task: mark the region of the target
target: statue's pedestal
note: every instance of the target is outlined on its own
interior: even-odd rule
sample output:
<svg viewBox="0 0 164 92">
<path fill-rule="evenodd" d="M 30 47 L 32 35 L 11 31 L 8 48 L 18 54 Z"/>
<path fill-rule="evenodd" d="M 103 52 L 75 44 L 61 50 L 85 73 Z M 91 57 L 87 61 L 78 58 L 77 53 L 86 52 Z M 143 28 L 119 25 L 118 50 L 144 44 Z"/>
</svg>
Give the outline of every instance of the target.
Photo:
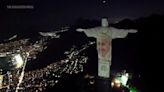
<svg viewBox="0 0 164 92">
<path fill-rule="evenodd" d="M 96 80 L 96 88 L 97 92 L 111 92 L 111 80 L 108 78 L 102 78 L 98 77 Z"/>
</svg>

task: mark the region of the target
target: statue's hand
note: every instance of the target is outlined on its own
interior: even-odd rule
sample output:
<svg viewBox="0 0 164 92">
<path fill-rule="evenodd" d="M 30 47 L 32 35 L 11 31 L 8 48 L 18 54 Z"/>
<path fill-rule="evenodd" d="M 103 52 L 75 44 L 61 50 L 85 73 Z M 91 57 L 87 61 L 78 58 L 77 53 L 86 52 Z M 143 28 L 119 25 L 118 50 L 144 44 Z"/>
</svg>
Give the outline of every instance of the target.
<svg viewBox="0 0 164 92">
<path fill-rule="evenodd" d="M 81 32 L 85 31 L 84 30 L 80 28 L 78 29 L 76 29 L 76 31 Z"/>
<path fill-rule="evenodd" d="M 130 33 L 137 33 L 137 30 L 133 29 L 127 31 Z"/>
</svg>

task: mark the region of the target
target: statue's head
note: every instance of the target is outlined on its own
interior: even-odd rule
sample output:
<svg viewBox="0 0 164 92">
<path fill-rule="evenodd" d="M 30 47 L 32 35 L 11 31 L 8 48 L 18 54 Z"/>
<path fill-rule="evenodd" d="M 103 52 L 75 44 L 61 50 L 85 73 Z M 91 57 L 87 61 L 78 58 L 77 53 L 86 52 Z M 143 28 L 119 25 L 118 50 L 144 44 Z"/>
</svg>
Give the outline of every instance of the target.
<svg viewBox="0 0 164 92">
<path fill-rule="evenodd" d="M 108 27 L 109 23 L 108 25 L 108 22 L 107 18 L 102 18 L 101 22 L 101 26 L 104 27 Z"/>
</svg>

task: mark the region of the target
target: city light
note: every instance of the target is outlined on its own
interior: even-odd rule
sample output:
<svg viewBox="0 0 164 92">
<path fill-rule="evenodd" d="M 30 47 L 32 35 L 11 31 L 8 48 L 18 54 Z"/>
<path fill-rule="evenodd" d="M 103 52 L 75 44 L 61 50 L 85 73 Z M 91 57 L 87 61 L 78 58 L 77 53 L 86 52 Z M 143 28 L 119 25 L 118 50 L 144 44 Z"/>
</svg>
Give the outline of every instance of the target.
<svg viewBox="0 0 164 92">
<path fill-rule="evenodd" d="M 12 68 L 12 71 L 8 71 L 7 74 L 3 74 L 2 77 L 2 83 L 0 83 L 0 90 L 7 89 L 5 90 L 10 91 L 15 90 L 15 92 L 28 90 L 29 92 L 38 91 L 36 90 L 44 91 L 47 87 L 51 87 L 55 85 L 59 82 L 60 82 L 60 78 L 63 77 L 63 74 L 77 74 L 84 71 L 84 65 L 87 63 L 88 57 L 82 52 L 87 49 L 90 45 L 95 44 L 95 42 L 90 42 L 85 44 L 81 46 L 81 48 L 74 46 L 68 51 L 67 50 L 64 54 L 66 57 L 58 61 L 54 61 L 50 64 L 40 69 L 35 69 L 31 71 L 24 71 L 26 67 L 26 62 L 29 60 L 37 58 L 37 54 L 45 49 L 47 42 L 47 40 L 52 39 L 54 38 L 50 38 L 44 37 L 42 38 L 34 43 L 35 44 L 30 44 L 29 40 L 23 39 L 16 41 L 11 42 L 3 44 L 0 44 L 0 47 L 2 47 L 2 49 L 0 49 L 1 55 L 5 57 L 11 57 L 11 61 L 14 66 L 15 66 L 13 70 Z M 94 81 L 91 81 L 90 84 L 94 84 Z M 7 52 L 9 51 L 12 53 L 6 53 L 8 54 L 4 53 Z M 12 47 L 14 48 L 10 48 L 10 46 Z"/>
<path fill-rule="evenodd" d="M 128 80 L 129 74 L 127 73 L 121 76 L 121 82 L 123 86 L 126 86 Z"/>
<path fill-rule="evenodd" d="M 120 88 L 121 86 L 121 81 L 119 79 L 115 79 L 111 82 L 111 86 L 114 87 Z"/>
<path fill-rule="evenodd" d="M 24 61 L 20 54 L 18 54 L 14 56 L 13 59 L 16 66 L 15 68 L 19 68 L 22 67 L 22 66 L 24 62 Z"/>
</svg>

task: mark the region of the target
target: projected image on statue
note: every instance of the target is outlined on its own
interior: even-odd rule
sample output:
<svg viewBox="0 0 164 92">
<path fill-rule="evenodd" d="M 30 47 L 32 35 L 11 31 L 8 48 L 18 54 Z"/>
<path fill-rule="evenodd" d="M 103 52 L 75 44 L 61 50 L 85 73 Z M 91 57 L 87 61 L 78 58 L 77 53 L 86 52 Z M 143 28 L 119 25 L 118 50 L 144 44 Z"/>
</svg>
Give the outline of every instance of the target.
<svg viewBox="0 0 164 92">
<path fill-rule="evenodd" d="M 97 49 L 99 56 L 98 54 L 99 58 L 103 58 L 107 57 L 110 58 L 111 56 L 111 52 L 110 54 L 111 50 L 111 38 L 109 37 L 105 34 L 100 34 L 100 38 L 98 40 L 97 45 Z"/>
</svg>

